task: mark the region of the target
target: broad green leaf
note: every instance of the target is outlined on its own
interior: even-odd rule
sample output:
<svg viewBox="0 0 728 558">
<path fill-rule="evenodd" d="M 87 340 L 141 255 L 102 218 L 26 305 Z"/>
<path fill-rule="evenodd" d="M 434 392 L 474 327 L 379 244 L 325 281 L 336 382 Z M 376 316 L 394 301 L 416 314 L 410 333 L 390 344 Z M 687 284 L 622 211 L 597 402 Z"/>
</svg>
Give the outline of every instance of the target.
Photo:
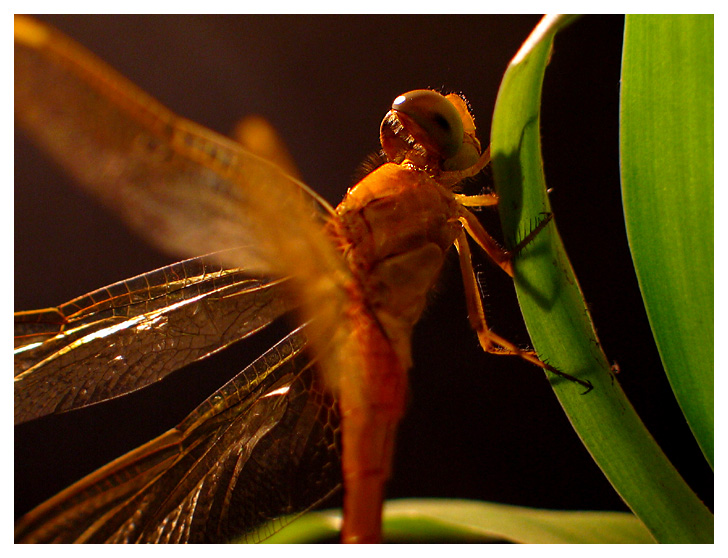
<svg viewBox="0 0 728 558">
<path fill-rule="evenodd" d="M 583 387 L 567 380 L 551 377 L 553 389 L 579 437 L 616 490 L 659 542 L 713 542 L 713 517 L 670 464 L 640 420 L 618 384 L 600 347 L 588 311 L 556 227 L 557 216 L 516 259 L 515 283 L 522 311 L 533 343 L 540 356 L 561 371 L 591 382 L 595 388 L 585 396 Z M 510 64 L 502 83 L 495 109 L 491 137 L 494 175 L 500 200 L 499 209 L 505 237 L 515 242 L 530 232 L 543 214 L 551 212 L 546 189 L 540 150 L 539 120 L 541 88 L 554 34 L 574 18 L 567 16 L 546 16 Z"/>
<path fill-rule="evenodd" d="M 619 512 L 583 512 L 544 510 L 465 500 L 432 500 L 418 499 L 389 501 L 385 506 L 383 522 L 384 542 L 470 542 L 557 543 L 654 543 L 653 539 L 640 521 L 630 514 Z M 314 542 L 337 537 L 341 519 L 339 511 L 324 511 L 307 514 L 264 542 L 269 543 L 293 543 Z"/>
<path fill-rule="evenodd" d="M 627 17 L 626 22 L 621 94 L 621 137 L 622 193 L 630 248 L 647 312 L 664 367 L 678 402 L 707 460 L 713 466 L 714 440 L 713 250 L 713 75 L 713 15 L 648 15 Z"/>
</svg>

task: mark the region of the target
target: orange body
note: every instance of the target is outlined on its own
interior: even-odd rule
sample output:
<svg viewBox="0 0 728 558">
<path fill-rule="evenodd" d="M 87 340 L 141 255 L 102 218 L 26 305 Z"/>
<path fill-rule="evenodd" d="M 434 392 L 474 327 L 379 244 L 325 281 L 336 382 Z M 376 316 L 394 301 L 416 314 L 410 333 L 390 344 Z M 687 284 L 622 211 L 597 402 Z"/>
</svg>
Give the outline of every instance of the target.
<svg viewBox="0 0 728 558">
<path fill-rule="evenodd" d="M 407 387 L 407 372 L 411 365 L 411 331 L 425 307 L 427 293 L 437 278 L 447 250 L 463 228 L 456 216 L 457 205 L 452 194 L 424 172 L 407 166 L 388 163 L 369 175 L 352 189 L 337 209 L 337 218 L 330 228 L 356 277 L 361 292 L 352 295 L 352 300 L 361 300 L 362 307 L 352 306 L 350 318 L 356 321 L 356 337 L 351 350 L 362 352 L 363 378 L 351 379 L 342 376 L 339 392 L 343 442 L 343 470 L 345 490 L 344 524 L 342 534 L 343 542 L 377 542 L 380 538 L 381 509 L 385 484 L 390 472 L 396 429 L 403 413 Z"/>
</svg>

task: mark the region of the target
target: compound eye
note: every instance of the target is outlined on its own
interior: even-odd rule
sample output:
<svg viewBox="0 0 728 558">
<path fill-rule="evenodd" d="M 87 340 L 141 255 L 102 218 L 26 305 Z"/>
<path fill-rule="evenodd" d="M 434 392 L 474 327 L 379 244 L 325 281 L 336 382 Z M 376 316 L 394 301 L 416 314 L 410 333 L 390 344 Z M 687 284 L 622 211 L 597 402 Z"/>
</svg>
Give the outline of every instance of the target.
<svg viewBox="0 0 728 558">
<path fill-rule="evenodd" d="M 457 154 L 463 142 L 463 126 L 461 116 L 451 102 L 437 92 L 429 90 L 414 90 L 397 97 L 392 104 L 392 110 L 405 115 L 418 126 L 419 130 L 408 130 L 417 140 L 436 152 L 443 159 L 449 159 Z"/>
</svg>

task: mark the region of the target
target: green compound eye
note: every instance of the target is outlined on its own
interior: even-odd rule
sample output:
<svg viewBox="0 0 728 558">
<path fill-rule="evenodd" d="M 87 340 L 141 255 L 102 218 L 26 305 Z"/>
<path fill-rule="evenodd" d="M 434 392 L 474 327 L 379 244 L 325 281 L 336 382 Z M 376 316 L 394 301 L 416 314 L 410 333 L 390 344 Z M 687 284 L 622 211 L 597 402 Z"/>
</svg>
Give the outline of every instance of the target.
<svg viewBox="0 0 728 558">
<path fill-rule="evenodd" d="M 463 126 L 460 114 L 450 101 L 437 92 L 429 90 L 414 90 L 397 97 L 392 104 L 392 110 L 404 114 L 416 124 L 427 138 L 419 137 L 415 131 L 409 130 L 418 141 L 422 141 L 430 146 L 444 159 L 449 159 L 457 154 L 463 142 Z"/>
</svg>

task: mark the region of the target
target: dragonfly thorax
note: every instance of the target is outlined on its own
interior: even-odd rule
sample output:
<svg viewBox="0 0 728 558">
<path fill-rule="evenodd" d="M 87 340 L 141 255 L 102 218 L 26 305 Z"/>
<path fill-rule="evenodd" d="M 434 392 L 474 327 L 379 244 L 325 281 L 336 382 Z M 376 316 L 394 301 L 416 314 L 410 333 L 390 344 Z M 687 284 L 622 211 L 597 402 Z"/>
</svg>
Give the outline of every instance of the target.
<svg viewBox="0 0 728 558">
<path fill-rule="evenodd" d="M 368 303 L 397 349 L 406 367 L 410 364 L 409 343 L 412 329 L 424 310 L 428 292 L 438 277 L 446 252 L 462 229 L 457 217 L 457 204 L 449 190 L 442 187 L 424 171 L 390 163 L 379 168 L 351 189 L 337 209 L 338 218 L 334 232 L 352 270 L 362 284 Z"/>
</svg>

